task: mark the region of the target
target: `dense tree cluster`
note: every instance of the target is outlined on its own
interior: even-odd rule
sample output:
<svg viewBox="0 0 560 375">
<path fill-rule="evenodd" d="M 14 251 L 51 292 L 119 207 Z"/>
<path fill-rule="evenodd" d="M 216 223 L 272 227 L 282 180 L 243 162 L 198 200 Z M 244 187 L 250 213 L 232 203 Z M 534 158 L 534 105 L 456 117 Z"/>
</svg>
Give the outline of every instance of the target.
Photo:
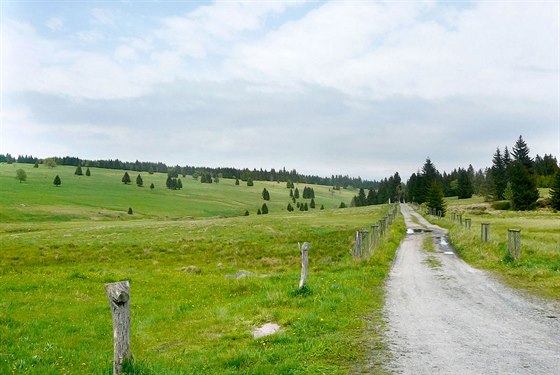
<svg viewBox="0 0 560 375">
<path fill-rule="evenodd" d="M 305 199 L 310 199 L 315 198 L 315 194 L 313 188 L 309 187 L 305 186 L 307 187 L 304 187 L 302 198 Z"/>
</svg>

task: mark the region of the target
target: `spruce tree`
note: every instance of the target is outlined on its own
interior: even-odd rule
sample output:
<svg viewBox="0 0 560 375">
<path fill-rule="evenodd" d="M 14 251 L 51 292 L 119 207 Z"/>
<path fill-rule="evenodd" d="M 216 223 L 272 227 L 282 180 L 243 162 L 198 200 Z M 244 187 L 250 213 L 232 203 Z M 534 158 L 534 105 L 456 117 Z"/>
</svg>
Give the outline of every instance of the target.
<svg viewBox="0 0 560 375">
<path fill-rule="evenodd" d="M 61 185 L 61 180 L 59 176 L 57 174 L 56 177 L 54 179 L 53 184 L 57 187 Z"/>
<path fill-rule="evenodd" d="M 490 171 L 490 175 L 492 184 L 493 195 L 495 200 L 499 200 L 503 199 L 504 193 L 507 183 L 507 174 L 506 165 L 502 156 L 498 147 L 493 157 L 493 165 Z"/>
<path fill-rule="evenodd" d="M 321 205 L 320 210 L 324 210 L 324 205 Z"/>
<path fill-rule="evenodd" d="M 75 175 L 82 176 L 83 174 L 81 166 L 77 166 L 77 167 L 75 171 Z"/>
<path fill-rule="evenodd" d="M 249 212 L 247 209 L 244 214 L 244 216 L 249 216 Z"/>
<path fill-rule="evenodd" d="M 132 215 L 133 213 L 133 211 L 131 207 L 129 207 L 128 212 L 129 215 Z"/>
<path fill-rule="evenodd" d="M 432 181 L 432 182 L 428 191 L 427 198 L 427 205 L 428 207 L 442 212 L 442 216 L 445 216 L 446 209 L 443 192 L 439 185 L 436 181 Z"/>
<path fill-rule="evenodd" d="M 247 180 L 247 186 L 254 186 L 253 180 L 250 176 Z"/>
<path fill-rule="evenodd" d="M 89 167 L 87 167 L 85 175 L 89 177 L 90 175 L 91 177 L 91 173 Z"/>
<path fill-rule="evenodd" d="M 309 208 L 307 202 L 305 202 L 303 206 L 304 207 L 304 211 L 308 211 Z"/>
<path fill-rule="evenodd" d="M 270 195 L 267 189 L 265 187 L 262 192 L 262 198 L 267 201 L 270 200 Z"/>
<path fill-rule="evenodd" d="M 339 208 L 346 208 L 346 204 L 343 202 L 341 202 L 339 206 Z"/>
<path fill-rule="evenodd" d="M 539 197 L 539 193 L 535 182 L 535 178 L 531 174 L 522 161 L 514 161 L 510 169 L 510 175 L 512 194 L 512 199 L 511 201 L 513 210 L 532 210 L 536 207 L 536 203 Z"/>
<path fill-rule="evenodd" d="M 289 203 L 288 203 L 287 207 L 287 211 L 290 212 L 292 212 L 294 210 L 292 205 Z"/>
<path fill-rule="evenodd" d="M 364 189 L 362 188 L 360 188 L 356 203 L 356 206 L 366 206 L 367 202 L 367 201 Z"/>
<path fill-rule="evenodd" d="M 183 187 L 182 182 L 180 178 L 178 178 L 176 182 L 176 189 L 182 189 Z"/>
<path fill-rule="evenodd" d="M 289 197 L 290 196 L 292 198 L 294 198 L 294 194 L 293 189 L 290 189 Z"/>
<path fill-rule="evenodd" d="M 261 215 L 261 210 L 259 209 L 258 208 L 257 215 Z"/>
<path fill-rule="evenodd" d="M 460 168 L 458 172 L 458 184 L 457 191 L 459 199 L 464 199 L 471 198 L 473 194 L 472 182 L 467 171 Z"/>
<path fill-rule="evenodd" d="M 151 182 L 150 188 L 152 191 L 155 187 L 153 183 L 152 184 Z"/>
<path fill-rule="evenodd" d="M 551 203 L 552 208 L 556 210 L 560 210 L 560 169 L 555 175 L 555 176 L 552 187 L 550 191 L 550 195 Z"/>
<path fill-rule="evenodd" d="M 294 191 L 294 197 L 295 199 L 299 199 L 299 195 L 300 196 L 298 188 L 296 187 Z"/>
<path fill-rule="evenodd" d="M 236 177 L 235 184 L 236 186 L 240 185 L 239 179 L 237 178 Z"/>
<path fill-rule="evenodd" d="M 268 208 L 266 204 L 267 203 L 263 203 L 261 210 L 262 214 L 268 214 L 269 210 L 268 212 Z"/>
<path fill-rule="evenodd" d="M 528 172 L 532 174 L 532 166 L 533 162 L 529 155 L 529 149 L 526 143 L 523 139 L 521 135 L 520 135 L 513 148 L 512 152 L 514 159 L 514 161 L 519 162 L 524 165 Z"/>
<path fill-rule="evenodd" d="M 143 180 L 140 174 L 139 173 L 136 179 L 136 183 L 138 187 L 143 187 Z"/>
<path fill-rule="evenodd" d="M 314 198 L 311 198 L 311 203 L 310 201 L 309 207 L 313 209 L 316 207 L 315 203 Z"/>
<path fill-rule="evenodd" d="M 125 172 L 121 180 L 124 184 L 129 184 L 131 181 L 130 177 L 128 173 L 129 172 Z"/>
<path fill-rule="evenodd" d="M 35 168 L 39 168 L 39 166 L 38 162 L 35 162 L 34 166 L 32 167 Z"/>
<path fill-rule="evenodd" d="M 368 192 L 368 194 L 366 198 L 367 205 L 372 205 L 376 204 L 376 194 L 374 189 L 372 188 L 370 188 Z"/>
</svg>

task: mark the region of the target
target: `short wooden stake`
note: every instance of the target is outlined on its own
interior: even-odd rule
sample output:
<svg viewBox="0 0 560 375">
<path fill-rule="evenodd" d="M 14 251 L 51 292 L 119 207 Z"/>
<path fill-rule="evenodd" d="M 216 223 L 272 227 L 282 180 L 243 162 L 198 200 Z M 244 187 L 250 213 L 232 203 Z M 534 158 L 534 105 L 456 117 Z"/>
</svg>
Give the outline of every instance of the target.
<svg viewBox="0 0 560 375">
<path fill-rule="evenodd" d="M 302 258 L 302 267 L 300 280 L 299 285 L 299 289 L 301 289 L 305 286 L 306 278 L 307 280 L 308 266 L 308 256 L 309 244 L 308 242 L 304 242 L 302 246 L 301 245 L 300 247 L 298 242 L 298 246 L 300 250 Z"/>
<path fill-rule="evenodd" d="M 379 219 L 379 224 L 380 236 L 383 236 L 385 232 L 385 220 L 383 219 Z"/>
<path fill-rule="evenodd" d="M 451 216 L 452 222 L 455 222 L 456 218 L 456 214 L 454 211 Z"/>
<path fill-rule="evenodd" d="M 471 220 L 470 218 L 466 218 L 465 221 L 465 226 L 467 229 L 471 229 Z"/>
<path fill-rule="evenodd" d="M 114 345 L 114 351 L 113 374 L 121 374 L 123 371 L 123 361 L 133 362 L 133 356 L 130 350 L 130 286 L 128 281 L 121 281 L 119 282 L 105 284 L 105 288 L 112 314 Z"/>
<path fill-rule="evenodd" d="M 459 223 L 462 227 L 463 224 L 463 221 L 462 214 L 458 214 L 458 217 Z"/>
<path fill-rule="evenodd" d="M 481 242 L 488 242 L 490 237 L 490 223 L 481 223 Z"/>
<path fill-rule="evenodd" d="M 520 253 L 520 230 L 516 229 L 508 229 L 508 251 L 511 257 L 515 260 L 519 259 Z"/>
<path fill-rule="evenodd" d="M 377 224 L 373 224 L 371 227 L 372 238 L 371 243 L 371 247 L 376 247 L 379 239 L 379 225 Z"/>
</svg>

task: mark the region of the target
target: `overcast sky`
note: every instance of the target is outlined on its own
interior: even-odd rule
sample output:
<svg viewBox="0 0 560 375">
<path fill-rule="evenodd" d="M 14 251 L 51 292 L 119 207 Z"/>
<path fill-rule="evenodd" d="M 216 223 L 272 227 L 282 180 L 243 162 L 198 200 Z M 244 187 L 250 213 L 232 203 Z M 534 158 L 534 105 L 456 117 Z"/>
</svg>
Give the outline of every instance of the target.
<svg viewBox="0 0 560 375">
<path fill-rule="evenodd" d="M 296 169 L 302 173 L 322 175 L 345 174 L 376 180 L 399 172 L 404 179 L 421 167 L 428 156 L 440 171 L 473 165 L 476 169 L 489 166 L 496 147 L 512 146 L 522 134 L 533 154 L 560 154 L 560 6 L 558 2 L 508 1 L 439 2 L 435 1 L 238 1 L 216 2 L 150 1 L 23 1 L 1 1 L 2 80 L 0 153 L 29 154 L 40 157 L 69 155 L 87 159 L 110 159 L 156 161 L 182 165 Z"/>
</svg>

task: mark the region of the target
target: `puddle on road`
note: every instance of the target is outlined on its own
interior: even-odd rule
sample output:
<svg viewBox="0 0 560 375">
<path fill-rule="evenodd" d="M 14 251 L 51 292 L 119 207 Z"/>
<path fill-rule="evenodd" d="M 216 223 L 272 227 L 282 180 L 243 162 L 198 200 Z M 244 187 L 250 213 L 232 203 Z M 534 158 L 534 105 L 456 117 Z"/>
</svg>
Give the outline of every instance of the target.
<svg viewBox="0 0 560 375">
<path fill-rule="evenodd" d="M 425 233 L 429 233 L 433 232 L 433 230 L 424 228 L 407 228 L 406 233 L 407 234 L 412 234 Z"/>
</svg>

